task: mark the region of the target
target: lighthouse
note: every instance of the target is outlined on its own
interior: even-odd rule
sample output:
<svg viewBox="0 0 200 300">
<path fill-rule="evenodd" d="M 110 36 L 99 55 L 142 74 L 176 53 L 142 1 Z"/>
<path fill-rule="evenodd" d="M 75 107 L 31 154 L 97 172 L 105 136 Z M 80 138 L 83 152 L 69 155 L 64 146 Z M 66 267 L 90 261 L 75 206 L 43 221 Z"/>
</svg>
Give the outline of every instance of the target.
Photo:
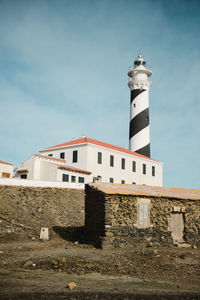
<svg viewBox="0 0 200 300">
<path fill-rule="evenodd" d="M 145 156 L 150 157 L 150 137 L 149 114 L 149 89 L 151 85 L 150 77 L 152 74 L 151 68 L 146 66 L 146 62 L 142 56 L 142 54 L 138 54 L 138 56 L 134 62 L 134 66 L 129 69 L 128 74 L 130 78 L 128 84 L 131 92 L 130 101 L 130 116 L 129 139 L 129 150 L 136 152 Z"/>
</svg>

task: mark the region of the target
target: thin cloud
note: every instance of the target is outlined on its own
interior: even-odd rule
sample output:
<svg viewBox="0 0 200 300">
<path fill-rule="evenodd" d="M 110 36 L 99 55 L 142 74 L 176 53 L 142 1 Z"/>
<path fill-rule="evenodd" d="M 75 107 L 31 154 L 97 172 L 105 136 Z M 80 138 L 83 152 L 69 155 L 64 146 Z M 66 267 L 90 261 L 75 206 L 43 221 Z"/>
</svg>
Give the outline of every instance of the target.
<svg viewBox="0 0 200 300">
<path fill-rule="evenodd" d="M 1 70 L 0 87 L 1 110 L 5 111 L 0 121 L 0 133 L 4 142 L 0 150 L 0 156 L 17 163 L 41 148 L 65 141 L 83 134 L 118 145 L 128 146 L 129 102 L 130 93 L 127 84 L 127 68 L 134 60 L 138 51 L 142 52 L 147 61 L 153 68 L 152 85 L 150 92 L 151 132 L 152 152 L 153 157 L 165 162 L 165 185 L 199 187 L 199 170 L 198 161 L 187 163 L 191 152 L 194 157 L 199 146 L 200 126 L 199 122 L 200 98 L 198 74 L 200 65 L 199 8 L 196 1 L 173 1 L 167 4 L 163 1 L 86 1 L 82 2 L 66 1 L 33 1 L 0 1 L 0 66 Z M 184 165 L 187 165 L 188 173 L 197 175 L 190 180 L 184 173 Z"/>
</svg>

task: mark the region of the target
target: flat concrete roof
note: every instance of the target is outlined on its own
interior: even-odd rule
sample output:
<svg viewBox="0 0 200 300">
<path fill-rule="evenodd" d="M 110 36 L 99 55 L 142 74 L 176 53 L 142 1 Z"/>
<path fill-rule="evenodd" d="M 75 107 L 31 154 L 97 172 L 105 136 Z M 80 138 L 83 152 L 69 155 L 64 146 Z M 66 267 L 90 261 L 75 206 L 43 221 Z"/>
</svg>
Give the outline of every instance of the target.
<svg viewBox="0 0 200 300">
<path fill-rule="evenodd" d="M 150 186 L 146 185 L 126 184 L 101 183 L 92 183 L 88 185 L 92 187 L 93 187 L 107 194 L 131 195 L 145 196 L 154 197 L 175 198 L 179 199 L 200 200 L 200 189 L 188 189 L 180 188 L 162 187 Z"/>
</svg>

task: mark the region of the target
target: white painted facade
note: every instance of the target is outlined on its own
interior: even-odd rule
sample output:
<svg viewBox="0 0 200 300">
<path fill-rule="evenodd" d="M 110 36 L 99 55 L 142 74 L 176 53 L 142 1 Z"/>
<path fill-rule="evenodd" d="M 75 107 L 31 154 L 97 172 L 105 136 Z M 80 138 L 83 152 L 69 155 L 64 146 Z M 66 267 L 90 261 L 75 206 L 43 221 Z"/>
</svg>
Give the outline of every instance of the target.
<svg viewBox="0 0 200 300">
<path fill-rule="evenodd" d="M 80 189 L 84 189 L 84 184 L 82 183 L 71 183 L 51 181 L 30 180 L 25 179 L 13 178 L 0 178 L 0 185 L 19 186 L 23 186 L 38 187 L 42 187 L 61 188 L 65 188 Z"/>
<path fill-rule="evenodd" d="M 13 174 L 13 165 L 9 163 L 2 161 L 0 161 L 0 178 L 12 178 Z"/>
<path fill-rule="evenodd" d="M 118 147 L 87 138 L 84 138 L 76 140 L 64 144 L 48 148 L 40 151 L 41 154 L 46 156 L 51 155 L 55 158 L 60 158 L 60 154 L 64 153 L 67 165 L 86 170 L 92 172 L 91 181 L 95 177 L 101 177 L 102 182 L 110 182 L 113 180 L 114 183 L 137 184 L 143 184 L 155 186 L 163 186 L 163 181 L 162 174 L 163 164 L 160 162 L 144 156 L 139 155 L 134 152 Z M 73 150 L 78 152 L 77 162 L 73 162 Z M 101 153 L 102 158 L 102 162 L 98 164 L 98 152 Z M 114 160 L 114 166 L 110 166 L 110 156 L 113 156 Z M 125 159 L 125 169 L 122 169 L 122 159 Z M 133 172 L 133 161 L 134 161 L 137 169 Z M 146 174 L 143 173 L 145 167 L 146 169 Z M 154 169 L 154 173 L 152 173 L 152 169 Z"/>
<path fill-rule="evenodd" d="M 68 185 L 72 183 L 76 184 L 83 183 L 88 183 L 92 181 L 91 173 L 86 171 L 71 167 L 67 166 L 65 160 L 60 158 L 52 157 L 44 156 L 46 155 L 35 154 L 25 161 L 18 165 L 15 171 L 15 178 L 27 180 L 45 181 L 52 182 L 62 182 Z M 65 178 L 62 178 L 64 174 Z"/>
</svg>

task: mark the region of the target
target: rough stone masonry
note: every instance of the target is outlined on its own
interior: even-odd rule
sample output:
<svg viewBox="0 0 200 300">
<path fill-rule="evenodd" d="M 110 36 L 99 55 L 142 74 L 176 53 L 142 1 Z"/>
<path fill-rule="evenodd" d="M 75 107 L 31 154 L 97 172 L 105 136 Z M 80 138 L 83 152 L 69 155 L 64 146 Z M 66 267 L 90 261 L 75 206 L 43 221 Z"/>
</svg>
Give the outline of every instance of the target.
<svg viewBox="0 0 200 300">
<path fill-rule="evenodd" d="M 6 238 L 14 239 L 30 235 L 34 237 L 39 237 L 40 231 L 42 227 L 49 228 L 50 237 L 55 234 L 51 227 L 56 226 L 75 227 L 84 225 L 84 190 L 75 189 L 59 188 L 28 187 L 16 186 L 6 186 L 0 185 L 0 239 L 2 240 Z"/>
<path fill-rule="evenodd" d="M 102 247 L 125 247 L 136 246 L 140 243 L 147 245 L 151 245 L 170 244 L 174 243 L 178 244 L 185 243 L 198 246 L 200 245 L 200 190 L 160 187 L 155 187 L 143 185 L 130 185 L 99 183 L 86 185 L 85 212 L 85 225 L 88 232 L 94 239 L 101 240 Z"/>
</svg>

